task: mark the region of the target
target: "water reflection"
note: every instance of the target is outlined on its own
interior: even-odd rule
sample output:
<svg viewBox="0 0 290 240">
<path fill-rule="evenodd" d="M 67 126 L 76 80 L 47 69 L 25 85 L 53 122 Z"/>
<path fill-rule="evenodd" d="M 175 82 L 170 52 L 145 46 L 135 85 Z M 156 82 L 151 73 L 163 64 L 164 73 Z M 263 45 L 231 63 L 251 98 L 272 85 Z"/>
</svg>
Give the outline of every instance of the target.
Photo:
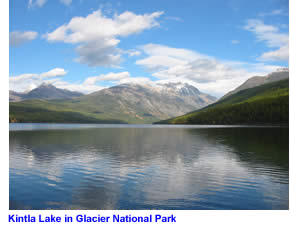
<svg viewBox="0 0 290 240">
<path fill-rule="evenodd" d="M 17 209 L 29 208 L 34 209 L 192 209 L 288 209 L 288 182 L 289 177 L 288 166 L 288 129 L 273 128 L 218 128 L 214 129 L 158 128 L 100 128 L 96 129 L 30 131 L 10 132 L 10 209 Z"/>
</svg>

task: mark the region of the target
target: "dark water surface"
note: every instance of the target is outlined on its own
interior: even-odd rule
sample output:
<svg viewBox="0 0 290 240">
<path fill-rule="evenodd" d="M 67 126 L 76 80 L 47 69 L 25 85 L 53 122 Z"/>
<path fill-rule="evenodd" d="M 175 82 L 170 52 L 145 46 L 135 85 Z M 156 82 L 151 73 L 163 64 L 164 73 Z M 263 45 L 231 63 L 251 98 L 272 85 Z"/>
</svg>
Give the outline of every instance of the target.
<svg viewBox="0 0 290 240">
<path fill-rule="evenodd" d="M 288 128 L 240 127 L 170 126 L 107 125 L 21 124 L 10 124 L 10 209 L 289 209 L 289 157 Z"/>
</svg>

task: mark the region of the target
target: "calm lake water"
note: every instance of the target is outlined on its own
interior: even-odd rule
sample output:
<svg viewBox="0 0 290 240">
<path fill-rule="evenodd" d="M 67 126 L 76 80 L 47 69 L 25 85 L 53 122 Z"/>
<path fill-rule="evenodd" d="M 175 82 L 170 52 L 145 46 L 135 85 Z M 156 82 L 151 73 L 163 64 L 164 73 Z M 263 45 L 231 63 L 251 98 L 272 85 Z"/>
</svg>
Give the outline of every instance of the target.
<svg viewBox="0 0 290 240">
<path fill-rule="evenodd" d="M 34 124 L 10 124 L 10 209 L 289 209 L 289 159 L 288 128 L 202 126 L 114 125 Z"/>
</svg>

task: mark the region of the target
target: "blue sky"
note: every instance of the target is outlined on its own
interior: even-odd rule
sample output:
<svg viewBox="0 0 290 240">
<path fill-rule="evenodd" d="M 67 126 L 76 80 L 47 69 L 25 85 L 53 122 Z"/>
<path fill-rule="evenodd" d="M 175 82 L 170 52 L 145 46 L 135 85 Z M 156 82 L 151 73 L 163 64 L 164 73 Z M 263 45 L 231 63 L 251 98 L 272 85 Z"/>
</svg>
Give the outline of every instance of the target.
<svg viewBox="0 0 290 240">
<path fill-rule="evenodd" d="M 287 0 L 266 0 L 262 1 L 232 0 L 219 1 L 211 0 L 196 1 L 186 0 L 150 0 L 144 1 L 122 0 L 111 1 L 91 0 L 10 0 L 10 71 L 10 90 L 25 91 L 33 88 L 44 82 L 52 83 L 58 87 L 89 93 L 113 85 L 130 82 L 149 84 L 173 82 L 186 82 L 195 86 L 202 91 L 219 97 L 240 84 L 253 75 L 264 75 L 280 67 L 288 66 L 289 38 L 289 6 Z"/>
</svg>

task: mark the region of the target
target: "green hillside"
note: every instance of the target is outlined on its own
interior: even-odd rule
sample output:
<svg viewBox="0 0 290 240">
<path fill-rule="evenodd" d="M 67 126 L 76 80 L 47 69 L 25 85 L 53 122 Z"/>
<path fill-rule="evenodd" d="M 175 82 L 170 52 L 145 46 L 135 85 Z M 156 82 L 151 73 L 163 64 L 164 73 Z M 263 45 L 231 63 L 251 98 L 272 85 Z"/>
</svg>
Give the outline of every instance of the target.
<svg viewBox="0 0 290 240">
<path fill-rule="evenodd" d="M 57 96 L 64 91 L 49 85 L 41 86 L 37 89 L 32 91 L 39 93 L 36 99 L 28 99 L 18 102 L 10 102 L 10 122 L 34 122 L 81 123 L 102 123 L 100 122 L 110 123 L 117 122 L 138 124 L 151 123 L 183 114 L 189 111 L 203 107 L 213 102 L 215 98 L 200 92 L 194 87 L 183 83 L 181 88 L 176 92 L 175 84 L 164 86 L 162 91 L 156 89 L 150 85 L 132 84 L 121 84 L 86 95 L 78 97 L 57 99 L 48 99 L 49 95 Z"/>
<path fill-rule="evenodd" d="M 185 115 L 167 120 L 158 122 L 158 124 L 226 124 L 288 124 L 289 118 L 289 80 L 288 79 L 277 82 L 271 83 L 241 91 L 206 107 L 197 111 L 189 113 Z"/>
<path fill-rule="evenodd" d="M 116 119 L 106 119 L 98 118 L 92 114 L 84 112 L 79 112 L 68 109 L 64 110 L 64 109 L 61 110 L 57 108 L 54 110 L 44 101 L 34 100 L 25 101 L 20 103 L 10 103 L 9 112 L 9 122 L 14 122 L 47 123 L 125 123 L 127 122 Z M 38 103 L 41 102 L 44 106 L 38 106 L 42 104 Z"/>
<path fill-rule="evenodd" d="M 64 100 L 40 100 L 42 99 L 27 100 L 20 102 L 10 102 L 9 107 L 9 122 L 35 122 L 42 123 L 40 122 L 49 123 L 141 123 L 151 123 L 158 120 L 158 119 L 139 110 L 133 109 L 134 113 L 130 112 L 126 109 L 120 109 L 120 105 L 118 101 L 122 100 L 115 97 L 108 100 L 108 96 L 99 95 L 97 96 L 92 95 L 88 96 L 82 96 L 82 97 Z"/>
</svg>

